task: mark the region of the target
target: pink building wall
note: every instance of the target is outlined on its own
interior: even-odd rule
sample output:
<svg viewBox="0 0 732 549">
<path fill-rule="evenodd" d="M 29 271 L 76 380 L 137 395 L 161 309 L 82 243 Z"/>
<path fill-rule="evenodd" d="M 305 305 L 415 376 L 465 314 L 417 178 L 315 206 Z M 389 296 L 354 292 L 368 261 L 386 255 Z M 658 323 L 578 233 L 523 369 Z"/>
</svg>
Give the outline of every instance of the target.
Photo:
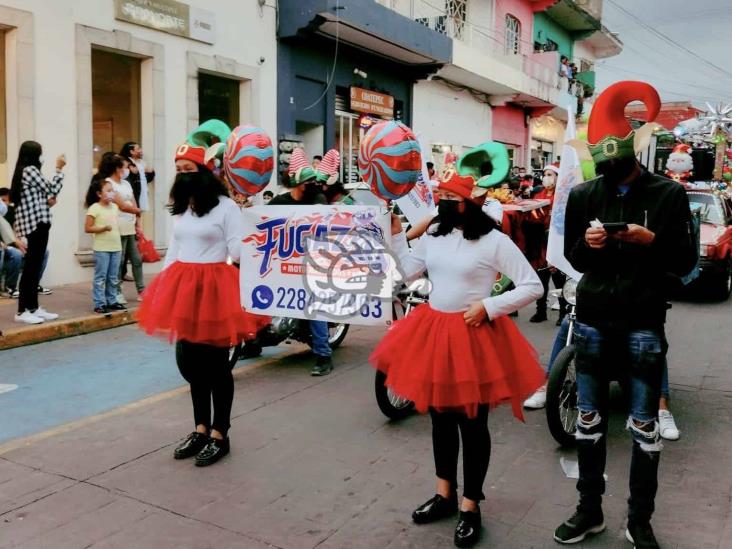
<svg viewBox="0 0 732 549">
<path fill-rule="evenodd" d="M 507 14 L 511 15 L 519 20 L 521 24 L 521 53 L 530 55 L 533 51 L 533 27 L 534 3 L 527 0 L 496 0 L 495 7 L 495 17 L 494 28 L 497 30 L 496 35 L 501 42 L 505 44 L 505 31 L 506 27 L 505 20 Z"/>
<path fill-rule="evenodd" d="M 525 117 L 523 109 L 517 106 L 509 105 L 497 107 L 492 110 L 492 140 L 516 146 L 517 150 L 514 157 L 514 164 L 519 165 L 526 165 L 525 151 L 528 141 L 529 131 L 525 124 Z"/>
</svg>

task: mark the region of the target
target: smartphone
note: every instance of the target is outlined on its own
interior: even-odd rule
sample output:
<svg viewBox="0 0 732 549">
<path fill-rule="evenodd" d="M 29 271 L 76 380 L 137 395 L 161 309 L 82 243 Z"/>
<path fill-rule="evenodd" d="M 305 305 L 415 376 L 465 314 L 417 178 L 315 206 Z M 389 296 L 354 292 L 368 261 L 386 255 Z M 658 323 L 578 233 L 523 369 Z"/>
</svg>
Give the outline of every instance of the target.
<svg viewBox="0 0 732 549">
<path fill-rule="evenodd" d="M 603 223 L 603 227 L 609 235 L 610 234 L 628 230 L 628 224 L 624 222 L 614 222 L 612 223 Z"/>
</svg>

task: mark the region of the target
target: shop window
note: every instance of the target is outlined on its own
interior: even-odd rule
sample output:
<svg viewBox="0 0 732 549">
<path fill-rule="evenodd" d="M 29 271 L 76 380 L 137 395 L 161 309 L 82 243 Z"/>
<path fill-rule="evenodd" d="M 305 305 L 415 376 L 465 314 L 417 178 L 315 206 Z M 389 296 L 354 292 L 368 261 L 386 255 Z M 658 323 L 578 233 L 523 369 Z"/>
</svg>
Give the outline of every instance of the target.
<svg viewBox="0 0 732 549">
<path fill-rule="evenodd" d="M 205 73 L 198 73 L 198 96 L 199 118 L 201 122 L 214 118 L 224 121 L 233 128 L 239 125 L 240 119 L 239 104 L 240 81 L 233 79 L 217 76 Z"/>
<path fill-rule="evenodd" d="M 141 61 L 137 58 L 101 50 L 92 49 L 92 91 L 94 164 L 97 165 L 103 153 L 109 151 L 119 152 L 124 144 L 129 141 L 140 141 L 141 111 L 140 94 L 140 85 Z"/>
<path fill-rule="evenodd" d="M 0 30 L 0 187 L 8 187 L 10 182 L 10 177 L 8 173 L 7 158 L 7 129 L 6 106 L 6 84 L 5 51 L 5 32 Z"/>
<path fill-rule="evenodd" d="M 519 54 L 521 50 L 521 23 L 517 18 L 509 14 L 505 15 L 505 50 L 507 54 Z"/>
</svg>

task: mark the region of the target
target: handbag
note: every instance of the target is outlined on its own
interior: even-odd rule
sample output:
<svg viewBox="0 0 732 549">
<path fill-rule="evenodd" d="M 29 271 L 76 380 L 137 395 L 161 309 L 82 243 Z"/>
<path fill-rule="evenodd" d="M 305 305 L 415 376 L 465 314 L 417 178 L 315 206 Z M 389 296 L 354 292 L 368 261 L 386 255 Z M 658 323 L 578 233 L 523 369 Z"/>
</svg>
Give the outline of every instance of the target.
<svg viewBox="0 0 732 549">
<path fill-rule="evenodd" d="M 152 241 L 147 239 L 144 235 L 142 231 L 137 231 L 137 247 L 143 263 L 154 263 L 162 260 Z"/>
</svg>

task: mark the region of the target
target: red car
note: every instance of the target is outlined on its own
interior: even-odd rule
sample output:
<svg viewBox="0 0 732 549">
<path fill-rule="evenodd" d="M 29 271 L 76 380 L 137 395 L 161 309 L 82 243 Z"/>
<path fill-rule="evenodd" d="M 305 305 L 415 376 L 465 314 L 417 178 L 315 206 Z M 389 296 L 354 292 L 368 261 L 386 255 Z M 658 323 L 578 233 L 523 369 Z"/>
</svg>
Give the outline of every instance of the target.
<svg viewBox="0 0 732 549">
<path fill-rule="evenodd" d="M 732 289 L 732 201 L 727 195 L 719 194 L 706 190 L 693 189 L 687 192 L 692 210 L 699 209 L 701 221 L 700 240 L 700 265 L 702 283 L 719 299 L 724 300 L 728 298 Z"/>
</svg>

